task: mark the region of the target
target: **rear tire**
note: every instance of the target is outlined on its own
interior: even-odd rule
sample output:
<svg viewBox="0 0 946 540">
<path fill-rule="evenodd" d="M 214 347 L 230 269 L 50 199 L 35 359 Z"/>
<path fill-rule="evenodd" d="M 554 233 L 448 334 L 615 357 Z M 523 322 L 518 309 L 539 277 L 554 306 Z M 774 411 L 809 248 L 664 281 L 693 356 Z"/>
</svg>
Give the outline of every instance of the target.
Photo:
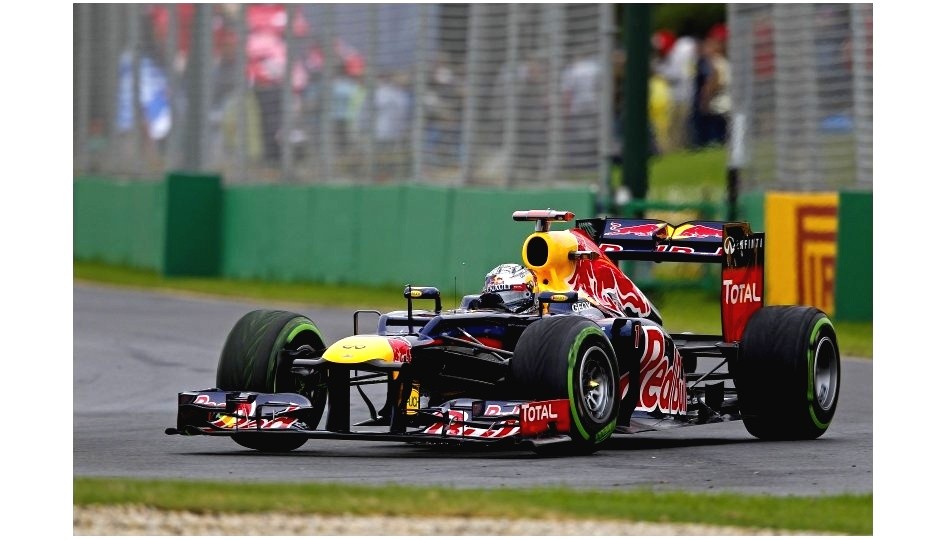
<svg viewBox="0 0 946 540">
<path fill-rule="evenodd" d="M 570 444 L 536 447 L 539 454 L 591 454 L 614 432 L 618 413 L 618 366 L 612 346 L 604 333 L 597 324 L 584 317 L 561 315 L 544 318 L 530 325 L 520 337 L 510 364 L 511 376 L 527 398 L 539 400 L 569 399 L 571 416 Z"/>
<path fill-rule="evenodd" d="M 326 348 L 319 329 L 306 317 L 292 312 L 269 310 L 256 310 L 246 314 L 238 321 L 228 335 L 218 363 L 216 385 L 220 390 L 271 393 L 287 392 L 300 394 L 310 399 L 314 412 L 310 427 L 314 429 L 321 417 L 324 410 L 326 397 L 324 385 L 307 389 L 303 383 L 291 375 L 291 363 L 280 362 L 281 352 L 287 350 L 293 351 L 308 347 L 320 354 Z M 305 436 L 253 434 L 242 434 L 231 437 L 241 446 L 265 452 L 288 452 L 302 446 L 307 440 Z"/>
<path fill-rule="evenodd" d="M 835 330 L 826 315 L 816 308 L 801 306 L 769 306 L 759 310 L 748 320 L 740 346 L 740 352 L 734 377 L 740 409 L 746 429 L 757 438 L 768 440 L 797 440 L 818 438 L 828 429 L 837 407 L 840 384 L 840 357 Z"/>
</svg>

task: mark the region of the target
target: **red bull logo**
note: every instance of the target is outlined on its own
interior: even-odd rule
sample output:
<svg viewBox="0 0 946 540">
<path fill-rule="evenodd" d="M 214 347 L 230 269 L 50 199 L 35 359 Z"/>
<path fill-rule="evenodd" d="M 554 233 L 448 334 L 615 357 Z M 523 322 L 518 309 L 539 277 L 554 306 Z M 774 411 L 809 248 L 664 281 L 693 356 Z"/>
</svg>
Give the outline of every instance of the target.
<svg viewBox="0 0 946 540">
<path fill-rule="evenodd" d="M 387 338 L 393 353 L 393 363 L 403 363 L 411 361 L 411 345 L 409 341 L 402 337 Z"/>
<path fill-rule="evenodd" d="M 577 262 L 574 273 L 565 281 L 573 290 L 580 292 L 597 301 L 599 305 L 616 313 L 628 314 L 633 313 L 645 317 L 651 313 L 651 307 L 649 302 L 643 294 L 630 279 L 626 277 L 614 263 L 604 257 L 593 261 L 587 260 L 581 260 Z M 580 250 L 594 250 L 595 246 L 593 242 L 581 233 L 576 236 Z"/>
<path fill-rule="evenodd" d="M 662 223 L 647 223 L 628 225 L 624 225 L 620 222 L 612 222 L 609 227 L 608 231 L 604 232 L 603 236 L 621 236 L 630 235 L 650 238 L 666 224 Z"/>
<path fill-rule="evenodd" d="M 698 224 L 694 224 L 684 228 L 679 229 L 673 233 L 673 239 L 694 238 L 722 238 L 723 232 L 721 228 L 718 229 L 713 227 Z"/>
</svg>

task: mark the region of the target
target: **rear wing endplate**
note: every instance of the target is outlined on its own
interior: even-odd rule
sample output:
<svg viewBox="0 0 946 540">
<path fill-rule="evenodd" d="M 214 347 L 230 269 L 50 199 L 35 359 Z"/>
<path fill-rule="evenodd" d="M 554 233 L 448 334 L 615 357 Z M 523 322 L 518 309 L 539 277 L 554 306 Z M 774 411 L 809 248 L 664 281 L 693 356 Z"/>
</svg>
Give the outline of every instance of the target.
<svg viewBox="0 0 946 540">
<path fill-rule="evenodd" d="M 576 226 L 593 240 L 605 255 L 615 261 L 625 260 L 663 262 L 687 262 L 718 263 L 722 265 L 721 280 L 721 317 L 723 337 L 726 342 L 739 341 L 750 316 L 764 305 L 764 232 L 753 233 L 747 223 L 698 220 L 675 225 L 660 220 L 620 218 L 596 218 L 576 221 Z"/>
</svg>

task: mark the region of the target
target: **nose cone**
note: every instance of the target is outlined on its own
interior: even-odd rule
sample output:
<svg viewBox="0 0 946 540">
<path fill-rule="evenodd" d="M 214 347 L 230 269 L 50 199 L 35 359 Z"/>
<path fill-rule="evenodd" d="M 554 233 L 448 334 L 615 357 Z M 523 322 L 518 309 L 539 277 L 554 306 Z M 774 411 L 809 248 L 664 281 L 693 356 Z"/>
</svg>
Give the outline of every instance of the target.
<svg viewBox="0 0 946 540">
<path fill-rule="evenodd" d="M 324 359 L 334 363 L 351 364 L 377 360 L 396 363 L 395 349 L 389 338 L 381 336 L 350 336 L 331 345 L 323 354 Z M 398 351 L 397 358 L 403 357 L 403 351 Z"/>
</svg>

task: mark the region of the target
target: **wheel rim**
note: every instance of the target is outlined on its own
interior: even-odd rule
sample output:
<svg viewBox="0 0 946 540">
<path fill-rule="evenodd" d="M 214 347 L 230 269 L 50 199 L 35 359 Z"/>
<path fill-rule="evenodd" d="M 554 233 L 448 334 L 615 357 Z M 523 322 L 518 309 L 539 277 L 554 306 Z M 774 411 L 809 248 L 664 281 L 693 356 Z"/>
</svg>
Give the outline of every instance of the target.
<svg viewBox="0 0 946 540">
<path fill-rule="evenodd" d="M 610 414 L 613 406 L 613 387 L 614 375 L 606 352 L 598 346 L 592 346 L 584 354 L 580 365 L 579 378 L 581 386 L 581 393 L 584 407 L 593 419 L 598 422 L 606 420 Z"/>
<path fill-rule="evenodd" d="M 839 365 L 837 351 L 832 340 L 826 336 L 820 339 L 815 351 L 814 380 L 814 392 L 817 403 L 822 410 L 829 410 L 834 401 L 837 389 Z"/>
</svg>

